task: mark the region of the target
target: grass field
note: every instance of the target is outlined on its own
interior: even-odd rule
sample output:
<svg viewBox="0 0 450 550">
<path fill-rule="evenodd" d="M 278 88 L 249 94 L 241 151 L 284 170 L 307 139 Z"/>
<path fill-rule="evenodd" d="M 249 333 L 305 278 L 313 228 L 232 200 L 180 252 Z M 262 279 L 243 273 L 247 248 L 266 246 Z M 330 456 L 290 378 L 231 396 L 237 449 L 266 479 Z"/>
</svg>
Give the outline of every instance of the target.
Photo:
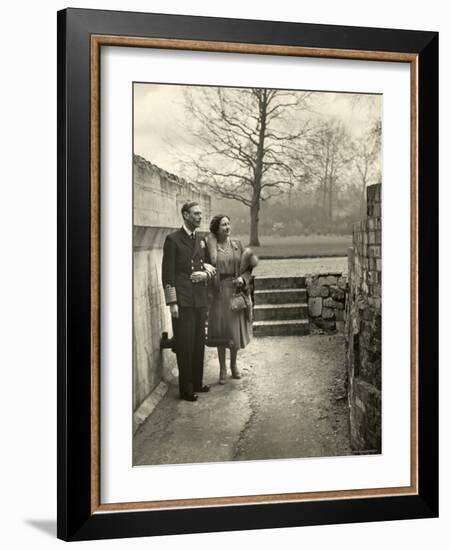
<svg viewBox="0 0 450 550">
<path fill-rule="evenodd" d="M 290 236 L 286 237 L 268 236 L 264 236 L 260 237 L 261 246 L 257 247 L 252 247 L 254 251 L 261 259 L 266 258 L 303 258 L 326 257 L 338 257 L 347 255 L 347 249 L 351 246 L 352 240 L 351 235 L 342 236 L 330 235 L 312 235 L 308 236 Z M 248 243 L 248 236 L 239 236 L 235 235 L 234 237 L 240 240 L 245 247 Z"/>
</svg>

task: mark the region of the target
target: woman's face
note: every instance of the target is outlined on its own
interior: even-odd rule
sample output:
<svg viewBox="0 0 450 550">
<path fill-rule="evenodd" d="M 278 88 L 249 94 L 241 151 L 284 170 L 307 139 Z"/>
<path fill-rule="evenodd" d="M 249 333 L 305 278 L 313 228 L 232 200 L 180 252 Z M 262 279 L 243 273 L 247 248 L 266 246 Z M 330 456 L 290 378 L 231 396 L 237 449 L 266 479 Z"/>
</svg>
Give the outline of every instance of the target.
<svg viewBox="0 0 450 550">
<path fill-rule="evenodd" d="M 224 238 L 230 235 L 231 231 L 231 227 L 230 220 L 228 217 L 225 216 L 221 219 L 218 230 L 218 235 L 219 239 Z"/>
</svg>

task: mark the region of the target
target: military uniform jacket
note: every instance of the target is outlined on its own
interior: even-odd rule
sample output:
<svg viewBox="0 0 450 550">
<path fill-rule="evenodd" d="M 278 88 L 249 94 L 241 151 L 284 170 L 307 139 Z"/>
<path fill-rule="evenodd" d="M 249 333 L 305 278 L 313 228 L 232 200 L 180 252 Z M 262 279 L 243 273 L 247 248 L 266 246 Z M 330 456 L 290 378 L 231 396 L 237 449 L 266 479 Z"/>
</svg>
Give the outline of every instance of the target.
<svg viewBox="0 0 450 550">
<path fill-rule="evenodd" d="M 207 307 L 207 282 L 192 283 L 190 277 L 194 271 L 204 271 L 204 263 L 210 263 L 210 258 L 207 246 L 204 238 L 199 236 L 196 231 L 195 239 L 190 238 L 185 230 L 182 228 L 166 236 L 163 250 L 162 273 L 162 283 L 165 290 L 166 304 L 176 303 L 181 307 Z"/>
</svg>

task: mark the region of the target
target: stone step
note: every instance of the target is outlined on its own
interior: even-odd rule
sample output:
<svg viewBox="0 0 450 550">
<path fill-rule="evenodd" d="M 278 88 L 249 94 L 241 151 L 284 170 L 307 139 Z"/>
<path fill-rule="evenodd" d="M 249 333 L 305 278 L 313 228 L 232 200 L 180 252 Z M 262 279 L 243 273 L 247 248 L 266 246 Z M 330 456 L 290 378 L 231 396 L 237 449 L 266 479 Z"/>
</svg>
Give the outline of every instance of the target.
<svg viewBox="0 0 450 550">
<path fill-rule="evenodd" d="M 294 289 L 280 289 L 258 290 L 254 290 L 254 300 L 256 305 L 263 304 L 274 304 L 297 303 L 307 303 L 307 293 L 306 289 L 292 288 Z"/>
<path fill-rule="evenodd" d="M 255 290 L 282 289 L 292 289 L 305 288 L 305 277 L 298 277 L 294 276 L 290 277 L 276 277 L 266 276 L 260 277 L 256 276 L 254 280 Z"/>
<path fill-rule="evenodd" d="M 255 337 L 272 336 L 304 335 L 309 334 L 310 330 L 308 319 L 296 319 L 294 320 L 272 321 L 255 321 L 253 324 L 253 333 Z"/>
<path fill-rule="evenodd" d="M 308 319 L 308 304 L 292 303 L 288 304 L 270 304 L 254 305 L 254 317 L 255 321 L 274 320 L 289 320 Z"/>
</svg>

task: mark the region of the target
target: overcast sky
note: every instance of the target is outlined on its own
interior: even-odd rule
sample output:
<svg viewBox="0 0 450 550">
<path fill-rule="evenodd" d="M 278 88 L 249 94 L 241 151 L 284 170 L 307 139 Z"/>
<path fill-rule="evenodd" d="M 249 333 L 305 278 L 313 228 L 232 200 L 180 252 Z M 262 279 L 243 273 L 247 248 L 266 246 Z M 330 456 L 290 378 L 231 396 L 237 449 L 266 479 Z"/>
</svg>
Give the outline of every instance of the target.
<svg viewBox="0 0 450 550">
<path fill-rule="evenodd" d="M 186 127 L 187 119 L 184 105 L 183 90 L 184 86 L 178 85 L 134 84 L 134 152 L 167 171 L 177 173 L 177 162 L 176 158 L 188 153 L 195 145 Z M 315 92 L 312 99 L 315 113 L 309 116 L 325 119 L 331 117 L 341 120 L 349 132 L 358 137 L 377 118 L 382 119 L 382 96 L 371 95 L 325 92 Z M 194 93 L 197 88 L 190 86 Z"/>
</svg>

